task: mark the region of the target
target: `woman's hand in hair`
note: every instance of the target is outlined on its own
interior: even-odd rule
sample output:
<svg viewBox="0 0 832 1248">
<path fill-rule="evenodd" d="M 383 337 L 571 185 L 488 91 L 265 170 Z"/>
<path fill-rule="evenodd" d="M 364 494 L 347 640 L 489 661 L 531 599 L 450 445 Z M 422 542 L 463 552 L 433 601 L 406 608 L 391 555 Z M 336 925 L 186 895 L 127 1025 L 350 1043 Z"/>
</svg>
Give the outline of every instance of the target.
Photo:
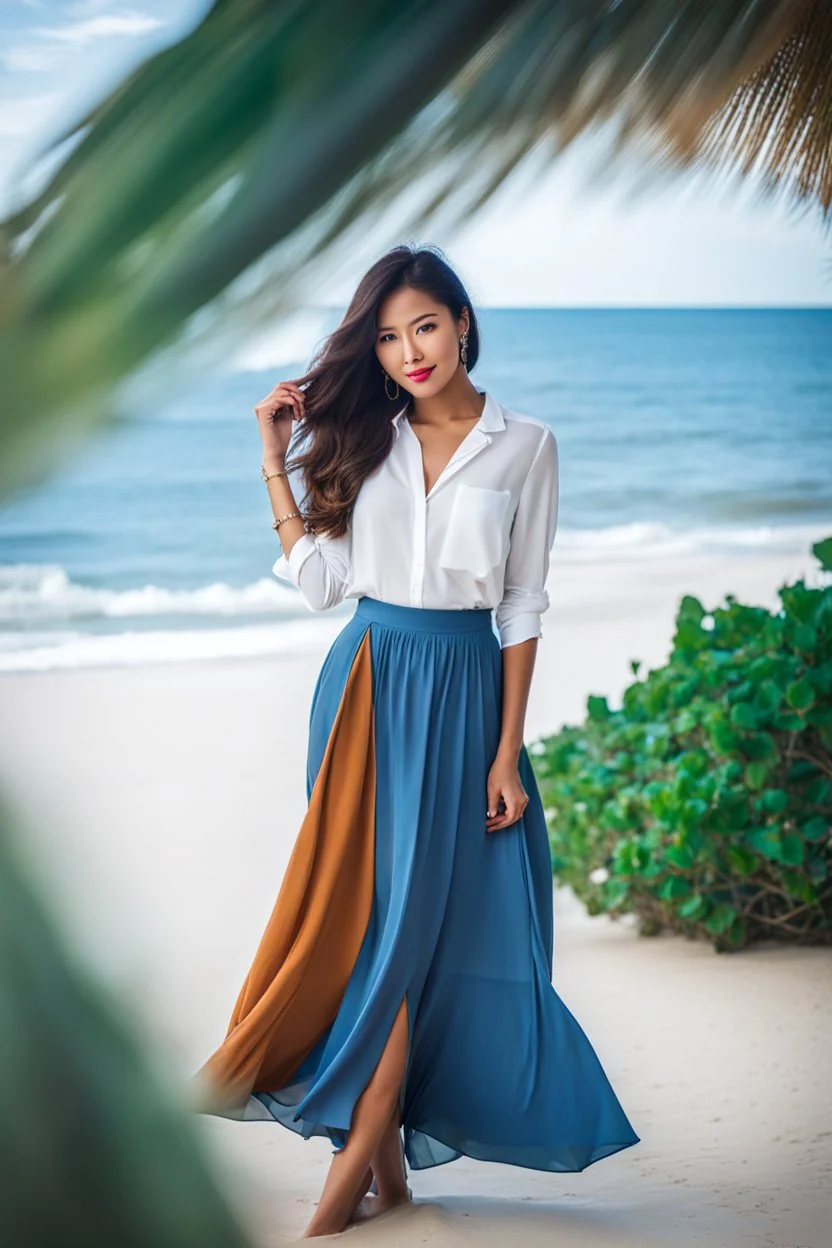
<svg viewBox="0 0 832 1248">
<path fill-rule="evenodd" d="M 274 459 L 282 459 L 286 454 L 292 433 L 292 420 L 302 419 L 305 413 L 305 397 L 303 391 L 292 381 L 284 381 L 278 383 L 270 393 L 254 407 L 263 445 L 263 460 Z"/>
</svg>

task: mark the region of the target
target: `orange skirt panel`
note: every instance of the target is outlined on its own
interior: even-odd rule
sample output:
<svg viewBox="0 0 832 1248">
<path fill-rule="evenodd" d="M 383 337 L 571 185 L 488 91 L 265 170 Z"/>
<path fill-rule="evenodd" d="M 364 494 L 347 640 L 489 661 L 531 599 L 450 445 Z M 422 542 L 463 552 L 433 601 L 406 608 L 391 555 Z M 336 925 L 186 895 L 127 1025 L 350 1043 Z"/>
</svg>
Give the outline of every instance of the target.
<svg viewBox="0 0 832 1248">
<path fill-rule="evenodd" d="M 368 629 L 355 655 L 305 814 L 274 908 L 236 1002 L 225 1040 L 194 1077 L 203 1089 L 203 1112 L 243 1108 L 252 1092 L 283 1087 L 336 1016 L 370 919 L 374 888 L 376 764 L 374 735 L 370 633 Z"/>
</svg>

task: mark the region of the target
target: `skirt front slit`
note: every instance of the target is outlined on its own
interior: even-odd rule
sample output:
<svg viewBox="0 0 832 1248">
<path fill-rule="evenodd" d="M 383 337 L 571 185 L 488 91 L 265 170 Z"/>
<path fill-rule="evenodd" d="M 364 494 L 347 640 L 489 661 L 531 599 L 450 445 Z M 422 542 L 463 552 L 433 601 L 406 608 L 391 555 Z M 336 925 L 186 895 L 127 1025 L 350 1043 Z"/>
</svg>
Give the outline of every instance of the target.
<svg viewBox="0 0 832 1248">
<path fill-rule="evenodd" d="M 277 1121 L 304 1136 L 323 1135 L 340 1149 L 347 1141 L 353 1109 L 374 1071 L 403 999 L 407 1008 L 408 1054 L 400 1101 L 405 1156 L 412 1169 L 428 1168 L 466 1156 L 550 1171 L 574 1171 L 639 1142 L 589 1041 L 552 985 L 553 905 L 551 865 L 544 812 L 528 753 L 521 748 L 518 771 L 529 801 L 522 817 L 508 828 L 486 832 L 486 782 L 500 737 L 502 659 L 489 610 L 424 610 L 362 597 L 323 661 L 312 699 L 307 760 L 307 811 L 270 919 L 235 1007 L 225 1040 L 198 1074 L 206 1095 L 201 1111 L 239 1119 Z"/>
</svg>

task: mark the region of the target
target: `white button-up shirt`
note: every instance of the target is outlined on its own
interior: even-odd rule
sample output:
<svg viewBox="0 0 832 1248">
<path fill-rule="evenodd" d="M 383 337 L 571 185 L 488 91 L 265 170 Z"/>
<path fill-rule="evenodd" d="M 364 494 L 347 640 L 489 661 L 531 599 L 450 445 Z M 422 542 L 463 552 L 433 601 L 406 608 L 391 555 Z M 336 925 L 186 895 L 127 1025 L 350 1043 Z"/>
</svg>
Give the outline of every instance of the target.
<svg viewBox="0 0 832 1248">
<path fill-rule="evenodd" d="M 402 410 L 393 418 L 395 437 L 387 458 L 361 485 L 346 534 L 336 538 L 305 533 L 273 564 L 274 575 L 297 586 L 310 610 L 329 609 L 346 598 L 368 595 L 386 602 L 417 607 L 452 609 L 492 608 L 501 648 L 542 636 L 541 615 L 551 604 L 545 587 L 557 523 L 559 490 L 557 441 L 551 429 L 540 420 L 511 411 L 485 392 L 485 404 L 479 421 L 470 430 L 426 496 L 421 443 Z"/>
</svg>

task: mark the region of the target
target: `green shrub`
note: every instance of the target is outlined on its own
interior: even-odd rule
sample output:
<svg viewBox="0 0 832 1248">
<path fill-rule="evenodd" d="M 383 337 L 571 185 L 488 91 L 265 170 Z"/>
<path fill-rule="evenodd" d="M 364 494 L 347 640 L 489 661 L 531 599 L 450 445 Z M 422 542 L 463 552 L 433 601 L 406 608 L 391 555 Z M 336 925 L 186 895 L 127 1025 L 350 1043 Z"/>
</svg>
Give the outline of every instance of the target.
<svg viewBox="0 0 832 1248">
<path fill-rule="evenodd" d="M 536 745 L 535 768 L 547 814 L 554 873 L 559 882 L 569 884 L 592 913 L 636 913 L 643 935 L 666 929 L 709 939 L 718 950 L 738 949 L 759 938 L 776 937 L 806 943 L 832 943 L 832 584 L 810 589 L 802 580 L 779 589 L 781 608 L 775 613 L 726 598 L 726 605 L 709 612 L 692 596 L 680 601 L 670 662 L 627 687 L 620 710 L 611 710 L 605 697 L 589 697 L 585 724 L 567 727 Z M 832 537 L 811 548 L 826 572 L 832 570 Z"/>
</svg>

